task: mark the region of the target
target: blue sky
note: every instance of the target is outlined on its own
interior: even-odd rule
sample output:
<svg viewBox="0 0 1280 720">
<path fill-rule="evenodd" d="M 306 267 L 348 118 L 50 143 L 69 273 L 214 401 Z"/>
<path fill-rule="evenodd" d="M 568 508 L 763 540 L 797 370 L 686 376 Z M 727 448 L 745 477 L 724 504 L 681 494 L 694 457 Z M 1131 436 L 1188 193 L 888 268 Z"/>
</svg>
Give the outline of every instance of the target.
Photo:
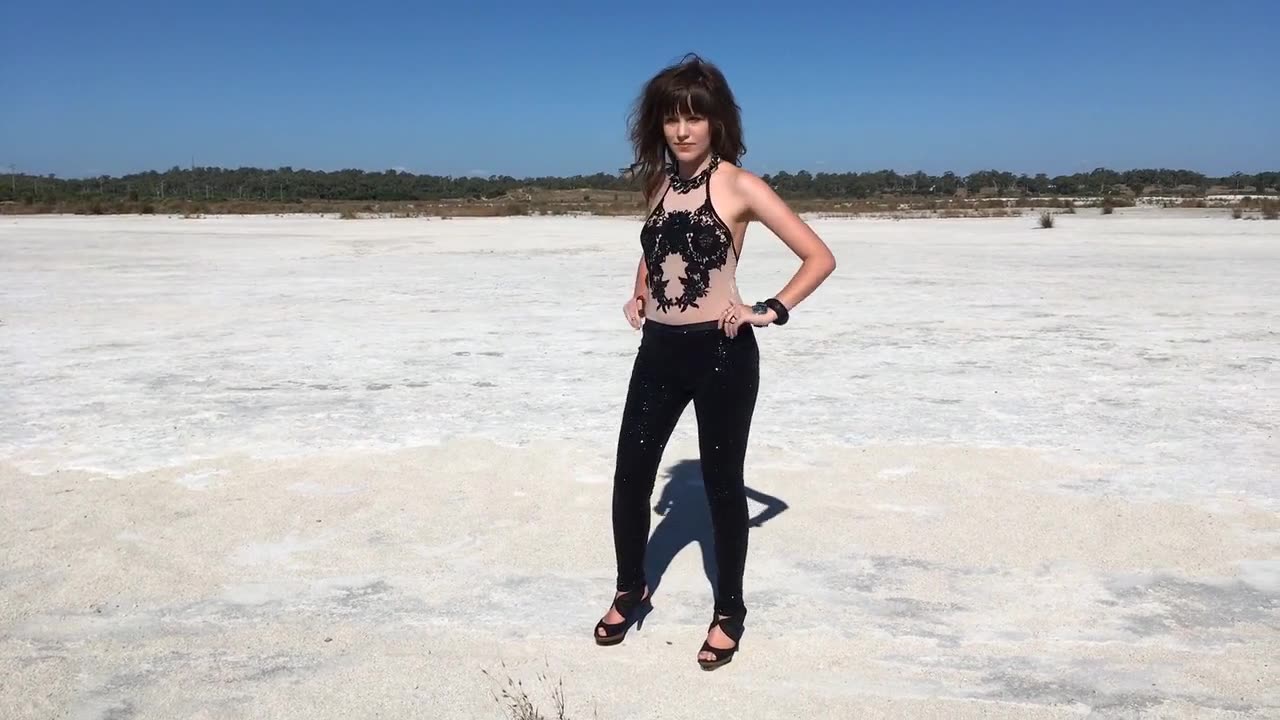
<svg viewBox="0 0 1280 720">
<path fill-rule="evenodd" d="M 325 2 L 58 2 L 7 4 L 0 41 L 0 168 L 65 176 L 113 174 L 183 165 L 388 169 L 441 174 L 561 175 L 613 171 L 631 162 L 624 124 L 631 102 L 648 76 L 692 50 L 722 67 L 742 106 L 747 149 L 743 165 L 756 172 L 876 170 L 966 172 L 990 167 L 1017 172 L 1071 173 L 1099 167 L 1182 167 L 1212 174 L 1280 169 L 1279 1 L 1195 2 L 832 2 L 544 3 Z"/>
</svg>

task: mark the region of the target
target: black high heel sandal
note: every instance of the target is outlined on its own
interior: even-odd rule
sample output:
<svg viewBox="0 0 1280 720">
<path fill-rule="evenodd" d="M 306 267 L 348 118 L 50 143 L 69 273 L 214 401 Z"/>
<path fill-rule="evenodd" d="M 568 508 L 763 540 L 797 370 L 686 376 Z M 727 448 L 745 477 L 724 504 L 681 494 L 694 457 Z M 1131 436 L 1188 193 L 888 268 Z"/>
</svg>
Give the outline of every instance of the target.
<svg viewBox="0 0 1280 720">
<path fill-rule="evenodd" d="M 705 640 L 699 652 L 709 652 L 714 656 L 714 660 L 705 660 L 699 657 L 698 664 L 706 671 L 713 670 L 730 662 L 740 646 L 740 640 L 744 631 L 745 614 L 738 614 L 720 618 L 717 614 L 713 614 L 713 618 L 707 629 L 708 633 L 718 625 L 723 633 L 736 643 L 732 648 L 725 649 L 712 646 Z"/>
<path fill-rule="evenodd" d="M 603 646 L 610 646 L 622 642 L 632 623 L 638 627 L 642 627 L 644 618 L 652 608 L 651 599 L 647 593 L 647 588 L 643 587 L 637 590 L 625 592 L 615 598 L 611 607 L 624 617 L 620 623 L 607 623 L 602 619 L 597 622 L 593 635 L 597 644 Z M 605 631 L 605 635 L 599 634 L 602 627 Z"/>
</svg>

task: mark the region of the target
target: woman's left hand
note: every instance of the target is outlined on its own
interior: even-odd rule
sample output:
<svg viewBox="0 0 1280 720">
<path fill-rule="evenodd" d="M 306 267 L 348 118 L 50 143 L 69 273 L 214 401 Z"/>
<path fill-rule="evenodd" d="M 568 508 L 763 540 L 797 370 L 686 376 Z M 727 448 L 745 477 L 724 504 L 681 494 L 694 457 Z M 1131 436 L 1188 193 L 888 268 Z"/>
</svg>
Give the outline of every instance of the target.
<svg viewBox="0 0 1280 720">
<path fill-rule="evenodd" d="M 730 339 L 737 336 L 738 331 L 743 325 L 766 326 L 775 320 L 777 316 L 775 311 L 771 309 L 762 314 L 756 313 L 751 306 L 740 304 L 732 304 L 727 307 L 718 320 L 718 325 Z"/>
</svg>

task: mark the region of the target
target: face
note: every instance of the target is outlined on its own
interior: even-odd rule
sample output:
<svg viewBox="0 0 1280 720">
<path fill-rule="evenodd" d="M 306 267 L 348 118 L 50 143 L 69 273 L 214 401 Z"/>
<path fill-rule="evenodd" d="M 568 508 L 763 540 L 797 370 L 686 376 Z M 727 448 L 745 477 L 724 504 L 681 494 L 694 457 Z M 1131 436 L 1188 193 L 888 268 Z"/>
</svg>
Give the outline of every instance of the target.
<svg viewBox="0 0 1280 720">
<path fill-rule="evenodd" d="M 709 154 L 711 145 L 710 123 L 705 116 L 694 113 L 682 113 L 668 117 L 664 122 L 664 133 L 667 144 L 680 162 L 695 162 Z"/>
</svg>

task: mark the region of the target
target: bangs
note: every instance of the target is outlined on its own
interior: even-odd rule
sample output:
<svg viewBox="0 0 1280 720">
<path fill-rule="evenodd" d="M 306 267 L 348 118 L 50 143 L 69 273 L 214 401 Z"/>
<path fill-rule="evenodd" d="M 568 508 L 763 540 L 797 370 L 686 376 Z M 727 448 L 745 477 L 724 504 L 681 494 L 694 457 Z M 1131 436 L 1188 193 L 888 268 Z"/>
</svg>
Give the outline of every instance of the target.
<svg viewBox="0 0 1280 720">
<path fill-rule="evenodd" d="M 679 117 L 697 116 L 708 121 L 712 151 L 725 161 L 737 165 L 746 150 L 742 140 L 740 109 L 721 71 L 691 52 L 679 62 L 663 69 L 647 81 L 633 105 L 628 118 L 628 133 L 635 160 L 628 171 L 640 179 L 646 195 L 652 195 L 658 191 L 665 177 L 666 169 L 676 160 L 666 138 L 666 124 Z"/>
<path fill-rule="evenodd" d="M 682 115 L 696 115 L 706 117 L 714 117 L 717 109 L 714 99 L 709 91 L 700 84 L 689 85 L 676 82 L 664 89 L 659 105 L 663 118 L 670 118 Z"/>
</svg>

